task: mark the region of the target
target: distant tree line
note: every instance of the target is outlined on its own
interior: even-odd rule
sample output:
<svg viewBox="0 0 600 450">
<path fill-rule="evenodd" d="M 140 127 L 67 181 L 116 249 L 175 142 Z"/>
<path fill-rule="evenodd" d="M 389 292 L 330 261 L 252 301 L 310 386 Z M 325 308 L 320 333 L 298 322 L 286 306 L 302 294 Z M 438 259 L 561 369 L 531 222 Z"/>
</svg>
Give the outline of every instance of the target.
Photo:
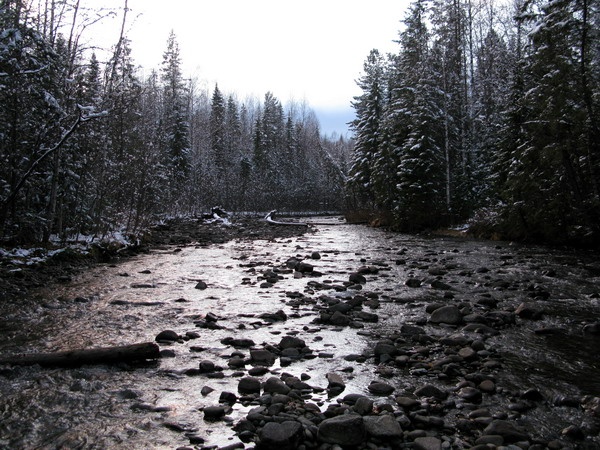
<svg viewBox="0 0 600 450">
<path fill-rule="evenodd" d="M 353 124 L 355 143 L 348 187 L 349 206 L 355 210 L 374 211 L 399 229 L 413 231 L 460 223 L 472 217 L 479 228 L 510 238 L 547 240 L 556 242 L 600 240 L 600 8 L 598 0 L 511 0 L 504 3 L 490 0 L 414 0 L 408 11 L 398 38 L 398 53 L 384 56 L 374 49 L 369 55 L 358 83 L 363 93 L 353 101 L 357 117 Z"/>
<path fill-rule="evenodd" d="M 23 242 L 48 242 L 51 236 L 100 235 L 119 229 L 130 231 L 140 230 L 162 215 L 196 214 L 215 205 L 240 211 L 291 210 L 338 210 L 342 207 L 344 175 L 352 143 L 343 137 L 323 137 L 315 114 L 305 102 L 291 102 L 285 106 L 270 92 L 262 99 L 241 99 L 183 76 L 178 44 L 174 32 L 168 38 L 161 66 L 145 76 L 135 64 L 126 35 L 127 0 L 122 13 L 122 29 L 107 61 L 102 62 L 82 43 L 88 29 L 112 11 L 83 9 L 79 0 L 56 0 L 46 1 L 0 0 L 0 238 Z"/>
</svg>

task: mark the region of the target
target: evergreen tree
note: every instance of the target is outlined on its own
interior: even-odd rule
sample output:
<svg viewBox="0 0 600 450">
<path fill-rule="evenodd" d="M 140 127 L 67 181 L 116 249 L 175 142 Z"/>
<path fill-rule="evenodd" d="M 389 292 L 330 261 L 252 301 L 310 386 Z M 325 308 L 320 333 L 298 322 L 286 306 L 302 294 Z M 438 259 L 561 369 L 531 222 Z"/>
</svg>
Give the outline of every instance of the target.
<svg viewBox="0 0 600 450">
<path fill-rule="evenodd" d="M 161 71 L 163 87 L 163 127 L 165 135 L 165 146 L 164 153 L 170 184 L 169 191 L 174 205 L 182 206 L 181 201 L 189 174 L 189 153 L 190 149 L 189 138 L 189 128 L 185 88 L 181 71 L 181 64 L 179 48 L 174 32 L 172 30 L 167 41 L 167 48 L 164 53 Z"/>
<path fill-rule="evenodd" d="M 229 159 L 229 155 L 227 151 L 226 132 L 226 109 L 225 100 L 217 85 L 215 85 L 211 102 L 210 123 L 211 147 L 214 157 L 215 164 L 217 172 L 220 177 L 224 176 L 227 170 L 227 163 Z"/>
<path fill-rule="evenodd" d="M 363 67 L 364 73 L 358 81 L 358 85 L 362 91 L 362 95 L 355 97 L 352 104 L 357 118 L 351 124 L 355 139 L 355 146 L 349 176 L 349 188 L 356 201 L 360 204 L 373 204 L 375 197 L 372 175 L 373 169 L 373 161 L 380 152 L 381 140 L 380 130 L 386 98 L 385 63 L 378 50 L 373 49 L 370 53 Z"/>
<path fill-rule="evenodd" d="M 401 229 L 413 231 L 442 224 L 445 210 L 444 193 L 444 153 L 442 149 L 444 136 L 443 129 L 440 125 L 443 121 L 440 105 L 442 101 L 436 89 L 431 64 L 429 46 L 429 33 L 426 26 L 426 11 L 424 2 L 418 1 L 413 4 L 405 21 L 406 29 L 400 36 L 401 50 L 396 63 L 396 79 L 387 119 L 397 133 L 393 141 L 393 152 L 396 168 L 396 197 L 393 201 L 395 222 Z"/>
<path fill-rule="evenodd" d="M 64 71 L 63 59 L 40 33 L 27 24 L 28 20 L 21 1 L 2 3 L 0 13 L 0 131 L 0 234 L 18 232 L 21 238 L 32 241 L 47 233 L 46 219 L 49 198 L 47 181 L 53 169 L 50 163 L 54 152 L 47 151 L 58 143 L 68 130 L 69 124 L 75 121 L 75 117 L 67 117 L 68 112 L 61 102 L 63 84 L 58 75 Z"/>
<path fill-rule="evenodd" d="M 582 60 L 579 51 L 582 33 L 581 13 L 578 2 L 558 0 L 543 5 L 531 36 L 532 51 L 526 62 L 530 85 L 525 94 L 528 109 L 525 123 L 526 139 L 515 152 L 514 170 L 510 172 L 507 182 L 507 189 L 511 196 L 511 202 L 518 212 L 521 235 L 555 240 L 571 238 L 580 225 L 585 224 L 589 233 L 589 227 L 597 228 L 598 204 L 593 185 L 598 182 L 589 178 L 589 166 L 581 164 L 590 154 L 586 130 L 586 105 L 582 93 L 581 75 Z"/>
</svg>

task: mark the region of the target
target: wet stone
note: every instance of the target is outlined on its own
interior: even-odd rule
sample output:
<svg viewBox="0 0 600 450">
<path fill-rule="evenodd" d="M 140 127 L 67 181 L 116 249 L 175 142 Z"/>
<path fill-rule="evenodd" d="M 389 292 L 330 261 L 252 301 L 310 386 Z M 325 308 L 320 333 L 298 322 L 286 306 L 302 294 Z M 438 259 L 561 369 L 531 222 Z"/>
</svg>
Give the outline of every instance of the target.
<svg viewBox="0 0 600 450">
<path fill-rule="evenodd" d="M 276 377 L 269 377 L 264 384 L 263 388 L 265 393 L 280 394 L 287 394 L 290 392 L 290 388 L 280 379 Z"/>
<path fill-rule="evenodd" d="M 155 341 L 160 342 L 160 341 L 171 342 L 176 341 L 180 339 L 180 337 L 175 331 L 171 330 L 165 330 L 161 332 L 156 336 Z"/>
<path fill-rule="evenodd" d="M 229 345 L 234 347 L 237 348 L 247 348 L 252 347 L 256 344 L 253 340 L 245 338 L 237 338 L 229 337 L 221 340 L 221 343 L 225 345 Z"/>
<path fill-rule="evenodd" d="M 463 387 L 458 393 L 459 397 L 469 402 L 474 403 L 480 403 L 482 400 L 482 392 L 476 388 L 468 387 Z"/>
<path fill-rule="evenodd" d="M 397 404 L 402 408 L 406 410 L 414 409 L 420 405 L 420 403 L 418 400 L 408 397 L 402 396 L 400 396 L 395 399 Z"/>
<path fill-rule="evenodd" d="M 541 320 L 543 317 L 543 310 L 534 304 L 528 303 L 521 303 L 514 312 L 522 319 L 535 320 Z"/>
<path fill-rule="evenodd" d="M 207 289 L 208 286 L 206 282 L 202 281 L 200 281 L 196 284 L 195 289 L 203 290 Z"/>
<path fill-rule="evenodd" d="M 430 384 L 428 384 L 419 388 L 415 391 L 415 395 L 422 397 L 430 397 L 434 398 L 438 400 L 442 400 L 446 399 L 448 395 L 447 392 L 443 391 L 435 386 Z"/>
<path fill-rule="evenodd" d="M 365 284 L 367 281 L 365 276 L 359 273 L 352 273 L 351 275 L 350 273 L 349 280 L 350 282 L 356 284 Z"/>
<path fill-rule="evenodd" d="M 279 348 L 283 350 L 283 349 L 292 348 L 301 348 L 306 347 L 305 341 L 300 338 L 293 336 L 284 336 L 278 345 Z"/>
<path fill-rule="evenodd" d="M 405 285 L 410 288 L 417 288 L 421 286 L 422 285 L 422 281 L 418 279 L 414 278 L 410 278 L 405 281 Z"/>
<path fill-rule="evenodd" d="M 365 396 L 361 396 L 354 402 L 353 410 L 357 413 L 363 416 L 367 415 L 373 412 L 373 408 L 374 404 L 373 400 Z"/>
<path fill-rule="evenodd" d="M 296 421 L 285 421 L 281 423 L 273 422 L 269 422 L 260 430 L 259 435 L 260 442 L 257 448 L 277 450 L 291 450 L 296 449 L 302 436 L 302 425 Z"/>
<path fill-rule="evenodd" d="M 251 363 L 256 364 L 264 365 L 268 366 L 273 365 L 276 359 L 276 355 L 269 351 L 265 349 L 258 349 L 254 350 L 250 349 L 250 357 Z"/>
<path fill-rule="evenodd" d="M 385 439 L 400 438 L 403 434 L 400 424 L 390 415 L 385 414 L 378 416 L 367 416 L 363 418 L 366 431 L 369 435 L 378 438 Z"/>
<path fill-rule="evenodd" d="M 327 419 L 321 422 L 318 427 L 318 437 L 320 441 L 332 444 L 336 444 L 343 447 L 346 446 L 350 447 L 357 446 L 363 443 L 365 439 L 365 428 L 363 419 L 360 415 L 354 414 L 346 414 Z"/>
<path fill-rule="evenodd" d="M 442 442 L 440 439 L 433 437 L 419 437 L 414 440 L 413 445 L 413 450 L 442 450 Z"/>
<path fill-rule="evenodd" d="M 213 361 L 207 360 L 201 360 L 199 364 L 199 368 L 201 373 L 211 373 L 215 371 L 216 370 L 216 366 Z"/>
<path fill-rule="evenodd" d="M 254 377 L 244 377 L 239 380 L 238 385 L 238 392 L 247 394 L 251 393 L 260 393 L 261 387 L 261 383 L 259 379 Z"/>
<path fill-rule="evenodd" d="M 512 443 L 520 441 L 525 441 L 529 438 L 524 432 L 511 422 L 503 420 L 495 420 L 489 425 L 485 428 L 484 433 L 486 435 L 498 435 L 502 436 L 507 443 Z"/>
<path fill-rule="evenodd" d="M 389 384 L 384 382 L 378 381 L 374 381 L 369 384 L 368 389 L 372 394 L 380 396 L 384 396 L 392 394 L 394 392 L 395 388 Z"/>
<path fill-rule="evenodd" d="M 219 401 L 219 403 L 225 403 L 231 405 L 235 404 L 237 400 L 237 396 L 233 393 L 225 391 L 220 394 Z"/>
<path fill-rule="evenodd" d="M 227 411 L 227 407 L 223 406 L 208 406 L 210 407 L 205 407 L 203 411 L 204 413 L 204 419 L 207 420 L 218 420 L 222 418 L 226 415 Z"/>
<path fill-rule="evenodd" d="M 430 319 L 429 319 L 431 323 L 440 324 L 447 324 L 456 325 L 462 323 L 462 315 L 459 309 L 454 305 L 448 305 L 437 309 L 432 313 Z"/>
<path fill-rule="evenodd" d="M 213 392 L 216 390 L 208 386 L 203 386 L 201 390 L 201 394 L 202 396 L 206 396 Z"/>
<path fill-rule="evenodd" d="M 491 380 L 483 380 L 478 386 L 478 387 L 482 392 L 487 393 L 493 393 L 496 391 L 496 387 L 495 383 Z"/>
</svg>

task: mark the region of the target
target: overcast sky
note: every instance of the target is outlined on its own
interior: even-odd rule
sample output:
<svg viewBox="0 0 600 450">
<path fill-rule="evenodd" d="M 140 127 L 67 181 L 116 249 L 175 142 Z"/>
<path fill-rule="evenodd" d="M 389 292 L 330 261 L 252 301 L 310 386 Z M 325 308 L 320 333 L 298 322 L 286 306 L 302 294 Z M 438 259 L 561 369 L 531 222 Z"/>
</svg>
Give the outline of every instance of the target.
<svg viewBox="0 0 600 450">
<path fill-rule="evenodd" d="M 350 103 L 353 97 L 360 94 L 355 81 L 360 76 L 364 62 L 370 50 L 376 48 L 384 53 L 397 51 L 395 43 L 409 0 L 217 0 L 129 0 L 129 37 L 132 41 L 133 56 L 137 64 L 147 68 L 159 68 L 170 30 L 174 30 L 180 47 L 184 76 L 195 77 L 208 83 L 211 93 L 216 82 L 224 93 L 237 93 L 240 99 L 252 94 L 262 99 L 269 90 L 285 104 L 289 99 L 304 100 L 317 112 L 324 132 L 347 133 L 346 122 L 353 118 Z M 122 5 L 122 0 L 104 0 L 105 5 Z"/>
</svg>

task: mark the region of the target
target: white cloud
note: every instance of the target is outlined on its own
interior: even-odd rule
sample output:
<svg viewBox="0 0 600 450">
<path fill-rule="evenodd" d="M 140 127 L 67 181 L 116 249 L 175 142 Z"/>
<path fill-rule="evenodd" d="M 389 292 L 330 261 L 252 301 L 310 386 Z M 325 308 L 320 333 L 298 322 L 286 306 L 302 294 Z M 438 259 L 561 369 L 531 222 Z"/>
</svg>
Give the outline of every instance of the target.
<svg viewBox="0 0 600 450">
<path fill-rule="evenodd" d="M 347 108 L 354 96 L 359 94 L 355 81 L 360 75 L 364 61 L 372 47 L 384 52 L 395 51 L 398 32 L 409 0 L 307 0 L 299 1 L 275 0 L 172 0 L 168 2 L 155 0 L 129 0 L 131 27 L 129 33 L 136 62 L 149 69 L 160 66 L 169 31 L 173 29 L 177 37 L 186 76 L 195 76 L 211 84 L 218 82 L 222 91 L 261 97 L 269 90 L 284 102 L 289 98 L 306 99 L 311 106 L 332 109 Z M 118 0 L 105 0 L 104 4 L 123 5 Z"/>
</svg>

